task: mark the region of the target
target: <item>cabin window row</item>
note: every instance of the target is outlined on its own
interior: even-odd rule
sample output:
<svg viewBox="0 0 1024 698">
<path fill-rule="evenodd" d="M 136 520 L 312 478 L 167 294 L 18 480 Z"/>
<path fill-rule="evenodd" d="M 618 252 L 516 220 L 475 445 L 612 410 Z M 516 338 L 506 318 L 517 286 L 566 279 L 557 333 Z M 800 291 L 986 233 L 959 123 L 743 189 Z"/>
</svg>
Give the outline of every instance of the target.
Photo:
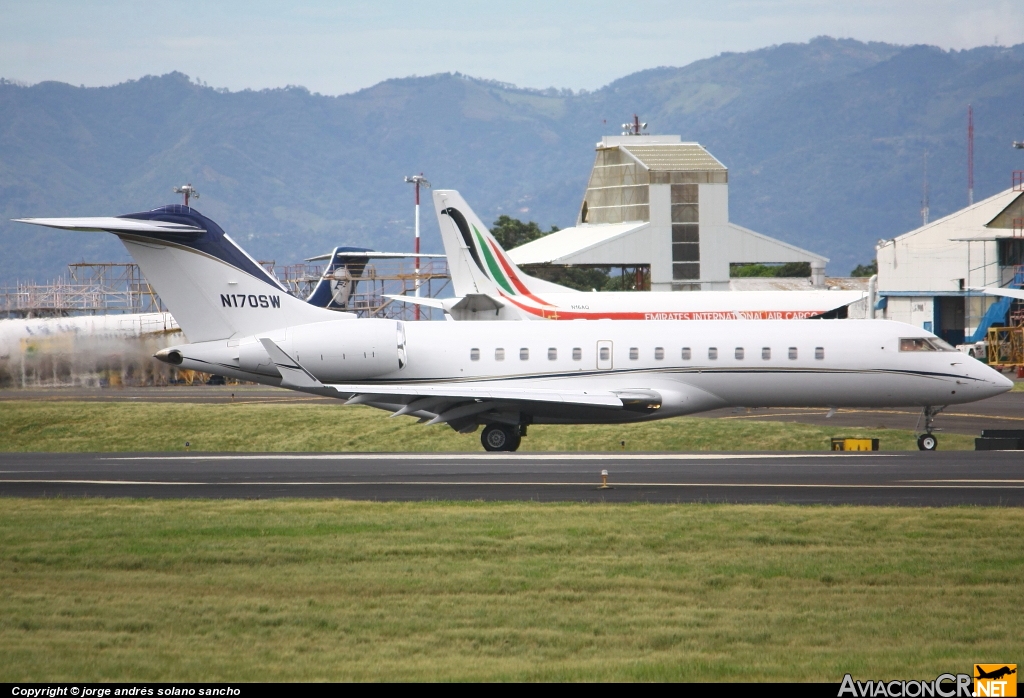
<svg viewBox="0 0 1024 698">
<path fill-rule="evenodd" d="M 692 361 L 692 351 L 690 347 L 682 347 L 681 352 L 681 359 L 685 361 Z M 735 347 L 733 355 L 736 360 L 745 360 L 745 347 Z M 771 360 L 773 350 L 769 347 L 761 347 L 761 360 Z M 796 361 L 799 357 L 799 351 L 797 347 L 789 347 L 787 353 L 788 359 Z M 707 354 L 708 360 L 717 360 L 719 356 L 719 351 L 717 347 L 709 347 Z M 599 358 L 603 361 L 610 360 L 610 349 L 602 346 L 599 350 Z M 666 350 L 662 347 L 655 347 L 654 352 L 654 360 L 664 360 Z M 638 360 L 640 355 L 639 347 L 629 347 L 629 360 Z M 553 361 L 558 359 L 558 348 L 550 347 L 547 351 L 547 359 Z M 505 361 L 505 348 L 496 348 L 494 356 L 496 361 Z M 582 360 L 582 349 L 575 346 L 572 350 L 572 360 L 577 361 Z M 471 348 L 470 353 L 470 360 L 479 362 L 481 354 L 479 348 Z M 815 347 L 813 357 L 817 360 L 823 360 L 825 351 L 823 347 Z M 519 353 L 520 360 L 530 360 L 530 348 L 520 348 Z"/>
<path fill-rule="evenodd" d="M 550 346 L 547 350 L 547 359 L 553 361 L 558 360 L 558 349 Z M 505 348 L 496 348 L 493 356 L 496 361 L 505 361 Z M 571 352 L 572 360 L 577 361 L 582 360 L 582 348 L 578 347 L 574 347 Z M 481 356 L 480 348 L 471 348 L 470 353 L 470 359 L 473 361 L 479 361 Z M 525 347 L 519 349 L 519 356 L 520 360 L 529 360 L 530 356 L 530 349 Z"/>
<path fill-rule="evenodd" d="M 787 355 L 789 360 L 797 360 L 799 357 L 799 349 L 796 347 L 788 347 Z M 735 347 L 733 355 L 736 360 L 745 360 L 745 347 Z M 707 354 L 708 360 L 717 360 L 719 357 L 719 351 L 717 347 L 709 347 Z M 761 347 L 761 360 L 771 360 L 772 356 L 772 351 L 771 347 Z M 814 358 L 817 360 L 822 360 L 826 357 L 824 347 L 814 347 Z M 692 360 L 692 352 L 690 347 L 683 347 L 681 353 L 682 360 L 687 361 Z"/>
</svg>

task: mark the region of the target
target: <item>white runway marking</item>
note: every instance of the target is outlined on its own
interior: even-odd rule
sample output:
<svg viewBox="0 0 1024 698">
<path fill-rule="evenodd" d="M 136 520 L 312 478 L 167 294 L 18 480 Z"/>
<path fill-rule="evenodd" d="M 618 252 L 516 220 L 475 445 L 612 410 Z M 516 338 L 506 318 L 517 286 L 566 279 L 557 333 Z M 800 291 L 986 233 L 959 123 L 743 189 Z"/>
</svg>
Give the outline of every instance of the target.
<svg viewBox="0 0 1024 698">
<path fill-rule="evenodd" d="M 160 481 L 83 480 L 73 479 L 62 480 L 61 479 L 0 479 L 0 484 L 7 483 L 38 484 L 82 484 L 105 485 L 180 485 L 201 486 L 215 484 L 232 484 L 227 483 L 184 482 Z M 247 484 L 257 484 L 255 483 L 244 483 Z"/>
<path fill-rule="evenodd" d="M 391 454 L 379 453 L 357 454 L 284 454 L 264 455 L 255 453 L 247 455 L 199 455 L 191 456 L 187 454 L 168 456 L 117 456 L 101 458 L 100 460 L 129 461 L 146 460 L 313 460 L 449 460 L 483 460 L 512 459 L 516 461 L 545 460 L 585 461 L 604 460 L 690 460 L 763 459 L 797 459 L 831 457 L 840 458 L 847 457 L 856 458 L 868 455 L 875 457 L 897 457 L 903 454 L 869 452 L 853 453 L 832 452 L 789 454 L 649 454 L 622 452 L 618 453 L 611 452 L 594 454 L 550 454 L 532 453 L 514 454 L 485 453 L 465 454 L 443 453 L 405 453 Z"/>
<path fill-rule="evenodd" d="M 931 479 L 929 480 L 903 480 L 903 482 L 918 483 L 994 483 L 1017 484 L 1024 484 L 1024 480 L 1020 479 Z"/>
<path fill-rule="evenodd" d="M 358 481 L 352 482 L 312 481 L 202 482 L 91 480 L 23 479 L 0 479 L 0 483 L 41 484 L 135 485 L 184 486 L 331 486 L 348 487 L 371 486 L 482 486 L 581 487 L 591 489 L 599 489 L 598 482 L 470 481 Z M 812 489 L 1018 489 L 1024 489 L 1024 483 L 1017 485 L 997 484 L 1003 481 L 976 481 L 995 483 L 986 485 L 954 484 L 875 484 L 739 483 L 694 482 L 678 483 L 656 482 L 617 482 L 610 485 L 611 489 L 620 488 L 653 487 L 678 488 L 712 487 L 729 488 L 789 488 Z"/>
</svg>

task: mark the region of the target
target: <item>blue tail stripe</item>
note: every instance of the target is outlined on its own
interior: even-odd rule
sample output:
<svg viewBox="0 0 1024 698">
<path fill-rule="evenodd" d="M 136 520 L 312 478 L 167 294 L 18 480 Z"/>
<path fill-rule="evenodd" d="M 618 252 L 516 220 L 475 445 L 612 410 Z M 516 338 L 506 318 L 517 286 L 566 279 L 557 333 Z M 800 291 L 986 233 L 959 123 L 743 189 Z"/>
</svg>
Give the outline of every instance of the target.
<svg viewBox="0 0 1024 698">
<path fill-rule="evenodd" d="M 264 281 L 276 289 L 287 291 L 279 281 L 247 255 L 228 239 L 220 226 L 194 209 L 179 204 L 165 206 L 145 212 L 127 214 L 119 217 L 133 219 L 169 222 L 183 224 L 199 228 L 207 232 L 186 232 L 170 231 L 155 233 L 132 233 L 133 236 L 160 240 L 191 248 L 216 258 L 256 278 Z"/>
</svg>

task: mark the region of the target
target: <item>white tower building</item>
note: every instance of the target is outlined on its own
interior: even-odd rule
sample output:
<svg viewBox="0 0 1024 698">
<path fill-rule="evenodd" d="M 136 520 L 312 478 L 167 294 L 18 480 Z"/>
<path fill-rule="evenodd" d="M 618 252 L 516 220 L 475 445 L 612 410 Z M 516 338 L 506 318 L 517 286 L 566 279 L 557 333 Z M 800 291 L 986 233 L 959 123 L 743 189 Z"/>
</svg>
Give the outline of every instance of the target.
<svg viewBox="0 0 1024 698">
<path fill-rule="evenodd" d="M 595 161 L 575 226 L 544 237 L 508 252 L 518 265 L 541 264 L 621 266 L 650 266 L 651 291 L 729 290 L 730 264 L 809 262 L 814 286 L 823 287 L 826 258 L 729 222 L 728 169 L 698 143 L 683 143 L 679 136 L 622 135 L 605 137 L 596 147 Z"/>
</svg>

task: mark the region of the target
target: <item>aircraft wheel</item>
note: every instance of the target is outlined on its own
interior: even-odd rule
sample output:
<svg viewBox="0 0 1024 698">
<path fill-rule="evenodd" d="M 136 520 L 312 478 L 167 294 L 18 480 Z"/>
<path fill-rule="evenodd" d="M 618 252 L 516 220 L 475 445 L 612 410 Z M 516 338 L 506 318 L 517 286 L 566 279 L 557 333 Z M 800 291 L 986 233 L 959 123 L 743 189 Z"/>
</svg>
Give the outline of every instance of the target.
<svg viewBox="0 0 1024 698">
<path fill-rule="evenodd" d="M 924 434 L 919 437 L 917 442 L 919 450 L 926 451 L 934 451 L 937 447 L 937 438 L 931 434 Z"/>
<path fill-rule="evenodd" d="M 481 434 L 481 442 L 486 451 L 515 451 L 520 445 L 521 437 L 517 428 L 512 426 L 492 424 L 486 427 Z"/>
</svg>

